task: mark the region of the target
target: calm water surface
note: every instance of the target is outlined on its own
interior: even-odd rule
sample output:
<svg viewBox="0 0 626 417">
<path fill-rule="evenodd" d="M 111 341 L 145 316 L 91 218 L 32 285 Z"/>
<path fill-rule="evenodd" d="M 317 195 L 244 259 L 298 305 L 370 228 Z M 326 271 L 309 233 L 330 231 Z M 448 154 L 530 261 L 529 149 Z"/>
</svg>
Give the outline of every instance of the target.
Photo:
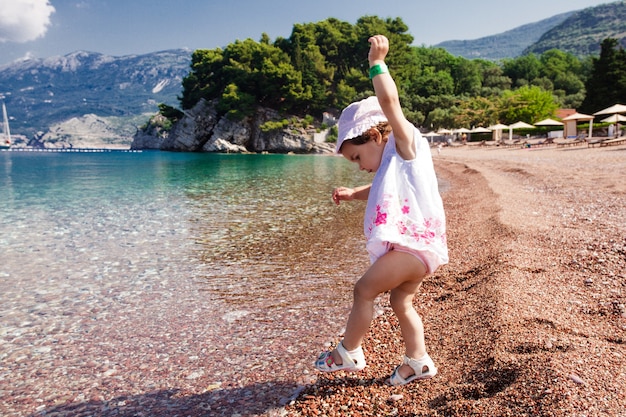
<svg viewBox="0 0 626 417">
<path fill-rule="evenodd" d="M 92 358 L 102 357 L 110 368 L 120 369 L 125 355 L 113 353 L 130 344 L 146 370 L 146 381 L 175 356 L 171 351 L 187 352 L 178 367 L 164 369 L 165 384 L 194 383 L 186 372 L 219 384 L 244 386 L 254 379 L 306 381 L 315 353 L 343 326 L 351 297 L 351 284 L 368 264 L 361 234 L 362 202 L 335 206 L 329 197 L 334 186 L 363 184 L 371 178 L 341 158 L 325 156 L 184 154 L 160 152 L 60 153 L 0 152 L 0 294 L 0 359 L 15 360 L 0 381 L 24 379 L 24 390 L 35 390 L 39 384 L 47 386 L 47 392 L 85 391 L 93 381 L 81 371 L 82 359 L 69 370 L 62 370 L 73 348 Z M 287 352 L 290 357 L 283 368 L 258 366 L 270 354 L 277 362 Z M 69 372 L 76 372 L 71 390 L 64 381 Z M 153 371 L 147 358 L 158 352 Z M 125 387 L 126 391 L 147 391 L 147 387 Z M 31 375 L 24 371 L 24 360 L 33 368 Z M 37 370 L 51 369 L 47 377 Z M 219 355 L 221 361 L 213 361 L 210 356 Z M 56 388 L 52 374 L 60 378 Z M 119 347 L 104 349 L 109 342 Z"/>
<path fill-rule="evenodd" d="M 0 156 L 0 249 L 4 255 L 0 270 L 0 277 L 13 280 L 33 275 L 66 278 L 92 271 L 102 280 L 119 279 L 120 273 L 132 275 L 132 267 L 160 255 L 167 255 L 168 268 L 182 273 L 168 278 L 176 280 L 201 280 L 212 293 L 223 293 L 224 297 L 245 298 L 246 294 L 232 290 L 240 279 L 245 279 L 245 290 L 259 295 L 264 293 L 267 277 L 281 281 L 295 279 L 301 285 L 302 274 L 314 273 L 296 265 L 306 258 L 316 258 L 313 265 L 319 267 L 319 259 L 332 253 L 327 234 L 330 229 L 342 229 L 337 220 L 351 212 L 346 205 L 338 209 L 329 201 L 333 186 L 359 184 L 369 180 L 343 159 L 323 156 L 182 154 L 159 152 L 127 153 L 46 153 L 2 152 Z M 101 266 L 112 263 L 119 267 L 108 276 Z M 190 262 L 194 267 L 194 276 L 189 276 Z M 121 272 L 124 264 L 131 270 Z"/>
</svg>

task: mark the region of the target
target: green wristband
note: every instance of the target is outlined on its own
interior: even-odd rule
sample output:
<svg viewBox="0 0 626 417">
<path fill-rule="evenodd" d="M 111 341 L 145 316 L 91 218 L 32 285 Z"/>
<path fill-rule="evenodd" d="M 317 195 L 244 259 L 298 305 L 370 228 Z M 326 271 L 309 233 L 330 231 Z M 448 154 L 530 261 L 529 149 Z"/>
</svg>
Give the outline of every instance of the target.
<svg viewBox="0 0 626 417">
<path fill-rule="evenodd" d="M 388 68 L 386 64 L 382 63 L 383 64 L 377 64 L 369 68 L 369 78 L 372 79 L 376 76 L 381 74 L 388 73 Z"/>
</svg>

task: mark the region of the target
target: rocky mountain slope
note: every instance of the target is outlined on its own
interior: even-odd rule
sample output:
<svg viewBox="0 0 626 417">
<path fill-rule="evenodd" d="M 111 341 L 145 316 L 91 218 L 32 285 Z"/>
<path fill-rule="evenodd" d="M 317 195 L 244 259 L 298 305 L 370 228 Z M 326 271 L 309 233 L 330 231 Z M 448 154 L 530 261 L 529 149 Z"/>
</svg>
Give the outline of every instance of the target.
<svg viewBox="0 0 626 417">
<path fill-rule="evenodd" d="M 473 40 L 456 40 L 446 41 L 434 46 L 443 48 L 453 55 L 460 56 L 470 59 L 478 59 L 497 60 L 505 58 L 511 58 L 521 55 L 526 48 L 538 41 L 546 31 L 558 26 L 575 12 L 567 12 L 569 13 L 560 14 L 538 22 L 524 25 L 502 33 Z"/>
<path fill-rule="evenodd" d="M 619 39 L 621 45 L 626 48 L 626 1 L 620 1 L 585 9 L 571 15 L 560 24 L 545 32 L 539 40 L 525 49 L 524 53 L 536 53 L 540 54 L 551 49 L 559 49 L 579 56 L 596 55 L 600 54 L 600 45 L 603 40 L 609 37 Z"/>
<path fill-rule="evenodd" d="M 519 27 L 503 33 L 472 40 L 456 40 L 443 42 L 435 46 L 444 48 L 453 55 L 462 56 L 469 59 L 479 58 L 493 60 L 516 57 L 531 52 L 540 54 L 550 49 L 559 49 L 580 57 L 599 54 L 602 40 L 609 37 L 620 39 L 620 44 L 626 47 L 626 1 L 618 1 L 554 16 L 548 19 Z"/>
<path fill-rule="evenodd" d="M 191 50 L 171 50 L 148 54 L 119 57 L 113 57 L 97 53 L 79 51 L 71 54 L 43 59 L 27 60 L 0 67 L 0 96 L 4 96 L 11 119 L 11 128 L 13 132 L 31 137 L 38 131 L 47 131 L 53 125 L 92 114 L 104 119 L 111 117 L 130 118 L 146 113 L 158 112 L 157 104 L 162 103 L 178 106 L 177 96 L 180 92 L 182 79 L 188 73 L 191 56 Z M 111 122 L 111 129 L 116 130 L 116 122 Z"/>
</svg>

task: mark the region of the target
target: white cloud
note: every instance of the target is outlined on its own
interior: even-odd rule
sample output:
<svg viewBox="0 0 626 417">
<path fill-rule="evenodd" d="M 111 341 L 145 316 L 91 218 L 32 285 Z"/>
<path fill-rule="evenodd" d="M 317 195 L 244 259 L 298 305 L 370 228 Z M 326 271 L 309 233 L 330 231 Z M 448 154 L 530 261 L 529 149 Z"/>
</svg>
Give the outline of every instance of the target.
<svg viewBox="0 0 626 417">
<path fill-rule="evenodd" d="M 19 42 L 21 43 L 34 40 L 40 37 L 44 36 L 50 24 L 50 15 L 55 12 L 55 8 L 50 4 L 49 0 L 0 0 L 0 42 Z"/>
</svg>

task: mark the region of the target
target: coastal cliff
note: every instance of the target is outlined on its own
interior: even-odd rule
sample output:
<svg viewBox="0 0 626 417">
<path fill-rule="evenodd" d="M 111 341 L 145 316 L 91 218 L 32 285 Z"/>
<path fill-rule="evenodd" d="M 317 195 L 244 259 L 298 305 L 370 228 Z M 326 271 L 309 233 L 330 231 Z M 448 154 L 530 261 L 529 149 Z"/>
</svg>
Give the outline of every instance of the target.
<svg viewBox="0 0 626 417">
<path fill-rule="evenodd" d="M 290 126 L 284 128 L 268 130 L 260 128 L 267 122 L 280 120 L 280 115 L 276 111 L 265 108 L 258 108 L 254 115 L 237 121 L 218 114 L 214 102 L 201 100 L 192 109 L 185 111 L 184 116 L 167 131 L 160 126 L 164 125 L 162 116 L 157 116 L 145 127 L 138 130 L 133 139 L 130 149 L 151 149 L 171 151 L 196 152 L 244 153 L 249 152 L 290 153 L 333 153 L 334 144 L 325 142 L 325 134 L 319 134 L 313 129 Z"/>
</svg>

